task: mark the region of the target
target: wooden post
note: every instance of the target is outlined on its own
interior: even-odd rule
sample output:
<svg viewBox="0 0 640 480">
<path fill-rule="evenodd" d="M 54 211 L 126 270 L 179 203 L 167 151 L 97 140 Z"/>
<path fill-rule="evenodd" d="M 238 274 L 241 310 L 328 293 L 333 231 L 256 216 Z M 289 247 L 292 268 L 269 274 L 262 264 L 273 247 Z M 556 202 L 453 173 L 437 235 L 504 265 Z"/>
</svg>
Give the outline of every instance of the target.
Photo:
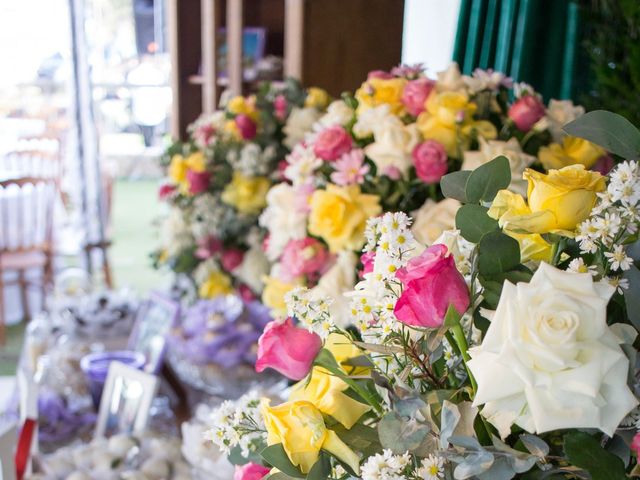
<svg viewBox="0 0 640 480">
<path fill-rule="evenodd" d="M 238 95 L 242 94 L 243 71 L 242 60 L 243 28 L 243 0 L 228 0 L 227 5 L 227 66 L 229 82 L 229 87 L 233 94 Z"/>
<path fill-rule="evenodd" d="M 291 77 L 302 80 L 303 44 L 304 38 L 303 33 L 304 17 L 304 0 L 285 0 L 285 7 L 284 72 L 285 77 Z"/>
<path fill-rule="evenodd" d="M 202 70 L 203 78 L 202 111 L 205 113 L 214 113 L 217 103 L 217 47 L 217 33 L 220 22 L 218 4 L 217 0 L 201 0 L 202 22 Z"/>
</svg>

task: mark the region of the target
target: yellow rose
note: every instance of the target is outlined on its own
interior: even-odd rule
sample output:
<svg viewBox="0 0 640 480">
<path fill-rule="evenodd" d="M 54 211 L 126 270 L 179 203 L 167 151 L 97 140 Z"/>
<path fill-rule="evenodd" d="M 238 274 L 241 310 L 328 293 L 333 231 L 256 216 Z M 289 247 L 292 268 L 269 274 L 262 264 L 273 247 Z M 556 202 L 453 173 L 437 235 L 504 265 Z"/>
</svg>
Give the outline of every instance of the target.
<svg viewBox="0 0 640 480">
<path fill-rule="evenodd" d="M 528 181 L 528 204 L 521 196 L 505 190 L 498 192 L 488 213 L 493 218 L 497 219 L 503 229 L 517 233 L 544 233 L 555 232 L 570 235 L 575 230 L 576 226 L 588 217 L 596 201 L 596 193 L 605 190 L 605 179 L 599 173 L 586 170 L 583 165 L 573 165 L 557 170 L 550 170 L 547 175 L 530 169 L 524 171 L 523 178 Z"/>
<path fill-rule="evenodd" d="M 353 343 L 350 339 L 343 335 L 335 332 L 328 336 L 323 347 L 331 352 L 336 360 L 342 367 L 347 372 L 354 375 L 360 375 L 369 373 L 369 368 L 365 367 L 355 367 L 346 365 L 345 362 L 349 360 L 363 355 L 363 351 L 355 345 Z"/>
<path fill-rule="evenodd" d="M 362 247 L 364 240 L 364 231 L 367 219 L 378 215 L 381 211 L 377 195 L 362 194 L 358 185 L 353 185 L 346 187 L 339 187 L 330 183 L 325 190 L 316 190 L 312 195 L 310 201 L 309 232 L 324 239 L 333 253 L 346 249 L 356 250 Z"/>
<path fill-rule="evenodd" d="M 403 78 L 394 78 L 390 79 L 372 78 L 363 83 L 360 88 L 356 91 L 355 98 L 359 101 L 358 113 L 362 113 L 366 109 L 384 104 L 388 104 L 392 113 L 398 115 L 402 113 L 404 108 L 401 99 L 402 93 L 407 80 Z"/>
<path fill-rule="evenodd" d="M 174 155 L 171 160 L 169 167 L 168 173 L 169 177 L 173 182 L 177 184 L 183 184 L 186 180 L 186 174 L 188 167 L 186 161 L 182 155 Z"/>
<path fill-rule="evenodd" d="M 604 149 L 586 140 L 576 137 L 568 136 L 564 137 L 562 145 L 554 143 L 546 147 L 541 148 L 538 155 L 541 162 L 545 169 L 558 169 L 567 166 L 577 164 L 582 164 L 587 168 L 591 168 L 599 158 L 605 154 Z"/>
<path fill-rule="evenodd" d="M 344 393 L 349 387 L 343 380 L 320 367 L 313 367 L 311 378 L 302 380 L 293 387 L 289 398 L 290 401 L 307 401 L 311 403 L 323 413 L 331 416 L 349 430 L 365 412 L 370 411 L 370 407 L 355 400 Z"/>
<path fill-rule="evenodd" d="M 307 91 L 307 96 L 305 99 L 305 107 L 310 107 L 315 108 L 319 110 L 324 110 L 328 105 L 331 99 L 328 93 L 323 89 L 315 87 L 310 87 Z"/>
<path fill-rule="evenodd" d="M 234 172 L 232 180 L 224 189 L 221 196 L 222 201 L 233 206 L 242 213 L 247 214 L 255 214 L 260 212 L 266 205 L 266 195 L 270 186 L 269 180 L 265 177 L 248 177 L 239 172 Z"/>
<path fill-rule="evenodd" d="M 225 133 L 226 133 L 234 139 L 238 141 L 242 140 L 242 136 L 238 127 L 235 121 L 236 120 L 227 120 L 224 125 L 223 129 Z"/>
<path fill-rule="evenodd" d="M 206 159 L 203 153 L 198 151 L 198 152 L 193 153 L 186 158 L 185 162 L 187 167 L 191 170 L 198 173 L 203 173 L 206 169 Z"/>
<path fill-rule="evenodd" d="M 425 139 L 436 140 L 444 146 L 448 156 L 456 158 L 460 157 L 460 142 L 466 141 L 474 130 L 485 139 L 494 139 L 498 134 L 491 123 L 483 121 L 473 121 L 473 115 L 477 108 L 475 104 L 469 101 L 469 97 L 464 93 L 452 91 L 447 91 L 440 93 L 432 93 L 427 100 L 426 111 L 420 114 L 417 119 L 417 127 Z"/>
<path fill-rule="evenodd" d="M 518 241 L 520 248 L 521 262 L 524 263 L 531 261 L 543 261 L 549 263 L 551 262 L 553 253 L 551 245 L 539 234 L 522 234 L 506 231 L 507 234 Z"/>
<path fill-rule="evenodd" d="M 198 291 L 200 298 L 211 299 L 223 295 L 229 294 L 233 291 L 230 277 L 219 271 L 213 271 L 205 282 L 201 284 Z"/>
<path fill-rule="evenodd" d="M 300 284 L 300 282 L 288 283 L 282 281 L 275 277 L 269 276 L 263 277 L 264 287 L 262 294 L 262 300 L 263 304 L 270 308 L 274 316 L 286 317 L 287 309 L 284 298 L 287 293 Z"/>
<path fill-rule="evenodd" d="M 262 399 L 261 409 L 267 432 L 267 442 L 269 446 L 281 443 L 292 464 L 299 467 L 302 473 L 308 473 L 319 458 L 320 449 L 330 453 L 351 467 L 359 475 L 359 458 L 337 435 L 334 431 L 327 429 L 322 414 L 312 403 L 305 401 L 291 401 L 275 407 L 270 407 L 268 399 Z"/>
<path fill-rule="evenodd" d="M 255 107 L 256 98 L 253 96 L 246 97 L 240 96 L 235 96 L 228 102 L 226 108 L 228 112 L 234 115 L 238 115 L 242 114 L 246 115 L 250 117 L 254 120 L 257 120 L 258 113 Z"/>
</svg>

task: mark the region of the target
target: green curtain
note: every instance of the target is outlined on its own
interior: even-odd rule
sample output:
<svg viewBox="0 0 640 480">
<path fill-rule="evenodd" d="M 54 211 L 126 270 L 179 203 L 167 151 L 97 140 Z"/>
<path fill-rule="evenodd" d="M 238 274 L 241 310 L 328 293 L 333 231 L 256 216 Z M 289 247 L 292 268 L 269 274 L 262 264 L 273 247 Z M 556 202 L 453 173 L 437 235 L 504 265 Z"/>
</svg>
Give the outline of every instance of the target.
<svg viewBox="0 0 640 480">
<path fill-rule="evenodd" d="M 580 42 L 580 10 L 576 0 L 461 0 L 456 40 L 454 48 L 454 59 L 465 74 L 471 74 L 475 68 L 492 69 L 507 73 L 515 80 L 529 83 L 547 99 L 553 98 L 562 99 L 574 98 L 582 87 L 581 73 L 582 69 Z"/>
</svg>

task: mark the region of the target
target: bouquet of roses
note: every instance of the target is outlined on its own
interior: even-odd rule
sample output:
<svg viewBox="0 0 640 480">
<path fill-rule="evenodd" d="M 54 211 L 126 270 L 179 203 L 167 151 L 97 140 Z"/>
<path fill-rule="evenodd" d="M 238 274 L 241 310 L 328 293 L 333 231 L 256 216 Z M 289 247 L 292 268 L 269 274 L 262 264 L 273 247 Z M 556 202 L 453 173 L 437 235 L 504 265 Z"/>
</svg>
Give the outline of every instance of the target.
<svg viewBox="0 0 640 480">
<path fill-rule="evenodd" d="M 271 185 L 279 179 L 279 164 L 289 150 L 287 146 L 298 141 L 317 119 L 328 102 L 327 92 L 314 88 L 304 91 L 297 82 L 289 81 L 284 84 L 266 84 L 255 96 L 231 98 L 222 110 L 200 117 L 190 128 L 189 142 L 175 144 L 169 149 L 165 161 L 168 171 L 168 181 L 161 187 L 160 196 L 169 203 L 171 210 L 162 228 L 162 248 L 156 255 L 157 264 L 167 265 L 176 273 L 187 274 L 195 281 L 200 298 L 211 298 L 237 290 L 249 299 L 259 295 L 262 289 L 262 276 L 269 268 L 261 249 L 262 237 L 257 220 L 266 203 L 265 196 Z"/>
<path fill-rule="evenodd" d="M 367 218 L 388 211 L 400 211 L 414 215 L 413 236 L 430 246 L 443 231 L 454 227 L 456 213 L 462 204 L 455 198 L 444 198 L 439 182 L 446 173 L 463 169 L 474 170 L 500 154 L 508 158 L 512 190 L 525 193 L 527 183 L 521 179 L 524 169 L 536 163 L 540 169 L 579 163 L 591 168 L 604 154 L 604 150 L 585 140 L 559 133 L 560 127 L 585 111 L 568 101 L 552 101 L 547 109 L 532 88 L 524 84 L 515 85 L 508 77 L 497 72 L 477 70 L 472 76 L 462 76 L 454 63 L 434 81 L 424 76 L 420 67 L 398 67 L 389 72 L 373 71 L 353 96 L 348 94 L 330 104 L 326 112 L 286 158 L 285 181 L 272 187 L 267 194 L 267 206 L 259 221 L 268 231 L 265 250 L 272 264 L 262 299 L 277 314 L 285 314 L 284 294 L 297 286 L 307 286 L 317 298 L 328 294 L 335 299 L 330 309 L 336 318 L 348 318 L 349 306 L 341 293 L 354 288 L 357 266 L 368 268 L 369 253 L 360 259 L 356 254 L 365 242 L 364 231 Z M 564 139 L 563 145 L 548 142 L 553 138 Z"/>
<path fill-rule="evenodd" d="M 639 475 L 638 348 L 640 281 L 638 239 L 640 223 L 640 164 L 626 160 L 605 176 L 576 164 L 543 173 L 526 168 L 527 198 L 508 189 L 512 179 L 508 158 L 499 157 L 472 171 L 464 170 L 445 176 L 440 183 L 445 195 L 463 204 L 456 216 L 456 230 L 447 231 L 429 247 L 412 235 L 410 217 L 403 213 L 388 213 L 367 221 L 365 253 L 372 259 L 361 281 L 349 294 L 353 328 L 343 330 L 329 308 L 332 298 L 318 298 L 302 287 L 287 294 L 288 315 L 301 321 L 298 327 L 289 319 L 268 324 L 259 342 L 257 370 L 272 367 L 296 381 L 287 402 L 272 406 L 269 400 L 252 399 L 250 409 L 226 405 L 227 415 L 216 417 L 210 437 L 231 455 L 232 461 L 274 467 L 265 478 L 434 480 L 445 479 L 622 479 Z M 640 157 L 640 132 L 622 117 L 596 110 L 565 127 L 568 133 L 593 141 L 624 160 Z M 542 261 L 534 253 L 541 239 L 550 249 Z"/>
</svg>

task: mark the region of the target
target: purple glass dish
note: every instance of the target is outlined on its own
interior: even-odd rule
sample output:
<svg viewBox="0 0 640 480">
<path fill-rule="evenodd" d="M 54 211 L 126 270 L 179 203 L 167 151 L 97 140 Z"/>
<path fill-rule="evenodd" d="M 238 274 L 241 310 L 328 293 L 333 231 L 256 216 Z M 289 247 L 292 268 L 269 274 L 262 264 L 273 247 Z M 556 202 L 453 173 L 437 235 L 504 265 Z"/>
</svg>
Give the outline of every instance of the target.
<svg viewBox="0 0 640 480">
<path fill-rule="evenodd" d="M 99 407 L 103 389 L 111 362 L 117 361 L 141 371 L 145 363 L 145 356 L 141 353 L 132 351 L 122 350 L 123 351 L 98 352 L 86 355 L 81 360 L 80 365 L 87 379 L 90 392 L 95 406 Z"/>
</svg>

